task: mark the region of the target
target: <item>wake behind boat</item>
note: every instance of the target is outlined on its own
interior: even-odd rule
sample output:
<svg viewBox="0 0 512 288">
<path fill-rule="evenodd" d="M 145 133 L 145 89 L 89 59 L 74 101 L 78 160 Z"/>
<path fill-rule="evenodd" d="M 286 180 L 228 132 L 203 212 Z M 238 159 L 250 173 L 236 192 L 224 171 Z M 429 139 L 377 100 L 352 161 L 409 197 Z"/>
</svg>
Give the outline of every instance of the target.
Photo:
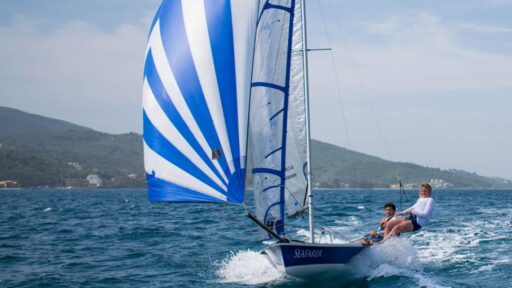
<svg viewBox="0 0 512 288">
<path fill-rule="evenodd" d="M 340 268 L 365 248 L 357 244 L 344 245 L 316 243 L 313 210 L 313 196 L 311 171 L 307 51 L 304 0 L 270 1 L 227 0 L 221 1 L 184 0 L 164 0 L 157 12 L 149 35 L 144 74 L 143 105 L 144 135 L 144 156 L 150 201 L 243 203 L 244 199 L 247 155 L 252 159 L 256 216 L 249 213 L 250 218 L 260 226 L 260 239 L 277 239 L 276 243 L 267 246 L 263 251 L 275 265 L 285 269 L 291 276 L 304 277 Z M 294 217 L 307 211 L 309 215 L 310 242 L 306 243 L 289 240 L 286 236 L 286 217 Z"/>
</svg>

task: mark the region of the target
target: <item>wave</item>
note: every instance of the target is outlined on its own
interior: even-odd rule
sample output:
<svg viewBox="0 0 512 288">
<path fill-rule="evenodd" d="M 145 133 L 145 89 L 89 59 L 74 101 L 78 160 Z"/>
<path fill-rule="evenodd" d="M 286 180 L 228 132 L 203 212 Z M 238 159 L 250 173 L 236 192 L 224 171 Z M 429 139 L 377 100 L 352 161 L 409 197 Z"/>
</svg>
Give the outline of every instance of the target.
<svg viewBox="0 0 512 288">
<path fill-rule="evenodd" d="M 257 252 L 249 250 L 235 252 L 233 253 L 219 263 L 216 264 L 217 268 L 216 274 L 220 279 L 220 283 L 235 283 L 249 285 L 254 285 L 263 284 L 271 282 L 276 282 L 283 280 L 287 277 L 284 271 L 279 267 L 274 266 L 268 259 L 267 257 Z"/>
</svg>

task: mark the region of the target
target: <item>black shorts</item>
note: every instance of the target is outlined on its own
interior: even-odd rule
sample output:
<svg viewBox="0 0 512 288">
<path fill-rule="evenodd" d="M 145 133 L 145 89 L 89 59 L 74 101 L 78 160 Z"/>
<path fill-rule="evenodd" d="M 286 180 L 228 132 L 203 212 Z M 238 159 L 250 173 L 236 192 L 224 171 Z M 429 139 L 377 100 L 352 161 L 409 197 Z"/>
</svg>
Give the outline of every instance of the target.
<svg viewBox="0 0 512 288">
<path fill-rule="evenodd" d="M 416 231 L 422 228 L 421 227 L 417 222 L 417 220 L 416 216 L 412 215 L 411 216 L 409 219 L 411 222 L 413 226 L 413 231 Z"/>
</svg>

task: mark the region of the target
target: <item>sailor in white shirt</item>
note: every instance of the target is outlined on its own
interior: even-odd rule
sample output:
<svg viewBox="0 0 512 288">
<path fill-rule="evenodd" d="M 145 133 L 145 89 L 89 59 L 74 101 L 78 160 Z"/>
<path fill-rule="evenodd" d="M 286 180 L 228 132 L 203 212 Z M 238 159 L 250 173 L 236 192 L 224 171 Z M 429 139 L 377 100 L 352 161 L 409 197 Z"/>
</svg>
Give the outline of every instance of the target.
<svg viewBox="0 0 512 288">
<path fill-rule="evenodd" d="M 383 242 L 391 237 L 396 236 L 402 233 L 416 231 L 426 226 L 430 219 L 432 218 L 435 211 L 435 202 L 432 196 L 432 189 L 430 184 L 424 183 L 420 185 L 419 198 L 413 206 L 401 212 L 395 213 L 398 215 L 409 215 L 409 218 L 400 218 L 394 219 L 388 222 L 385 229 Z"/>
</svg>

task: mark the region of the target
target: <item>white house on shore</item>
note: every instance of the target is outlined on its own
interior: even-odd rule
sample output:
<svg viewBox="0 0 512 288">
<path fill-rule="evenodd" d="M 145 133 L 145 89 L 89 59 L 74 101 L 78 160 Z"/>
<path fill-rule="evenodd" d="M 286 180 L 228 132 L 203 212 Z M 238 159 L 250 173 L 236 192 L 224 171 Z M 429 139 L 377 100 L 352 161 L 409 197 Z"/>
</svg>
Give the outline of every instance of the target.
<svg viewBox="0 0 512 288">
<path fill-rule="evenodd" d="M 441 179 L 430 179 L 429 184 L 435 189 L 441 189 L 452 188 L 453 186 L 454 185 Z M 406 183 L 404 184 L 403 185 L 403 189 L 410 190 L 418 189 L 420 184 L 421 183 Z M 400 188 L 399 184 L 393 184 L 389 186 L 392 189 L 398 189 Z"/>
<path fill-rule="evenodd" d="M 89 174 L 86 179 L 87 179 L 88 183 L 97 187 L 101 187 L 103 181 L 99 175 L 95 174 Z"/>
</svg>

